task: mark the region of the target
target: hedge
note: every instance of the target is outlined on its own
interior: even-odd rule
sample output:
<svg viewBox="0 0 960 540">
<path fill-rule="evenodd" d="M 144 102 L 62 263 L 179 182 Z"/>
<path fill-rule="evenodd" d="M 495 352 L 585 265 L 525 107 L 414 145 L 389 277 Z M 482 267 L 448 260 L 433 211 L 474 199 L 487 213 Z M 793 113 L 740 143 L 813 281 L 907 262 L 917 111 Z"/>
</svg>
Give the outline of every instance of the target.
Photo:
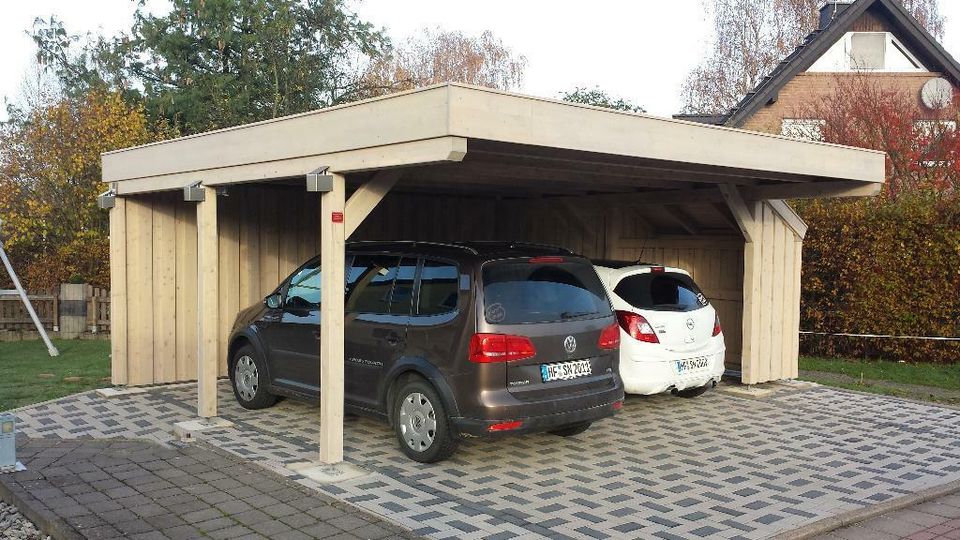
<svg viewBox="0 0 960 540">
<path fill-rule="evenodd" d="M 819 332 L 919 336 L 960 337 L 960 196 L 921 192 L 903 193 L 895 199 L 884 197 L 856 200 L 803 201 L 793 204 L 810 226 L 804 243 L 802 277 L 801 330 Z M 801 353 L 813 355 L 853 357 L 877 357 L 897 361 L 953 363 L 960 361 L 960 343 L 916 340 L 811 336 L 801 336 Z"/>
</svg>

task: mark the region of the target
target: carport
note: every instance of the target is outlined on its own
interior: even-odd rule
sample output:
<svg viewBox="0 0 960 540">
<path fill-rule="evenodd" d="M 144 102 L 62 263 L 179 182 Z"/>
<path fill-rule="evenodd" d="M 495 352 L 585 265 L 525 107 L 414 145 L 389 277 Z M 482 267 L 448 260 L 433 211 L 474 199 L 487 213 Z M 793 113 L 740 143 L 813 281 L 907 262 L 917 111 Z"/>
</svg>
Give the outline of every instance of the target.
<svg viewBox="0 0 960 540">
<path fill-rule="evenodd" d="M 112 302 L 112 383 L 130 386 L 198 380 L 198 414 L 206 419 L 217 415 L 216 379 L 226 374 L 229 331 L 237 311 L 262 300 L 300 263 L 321 252 L 323 290 L 343 287 L 344 240 L 510 240 L 557 244 L 592 257 L 650 261 L 687 268 L 717 307 L 726 335 L 728 368 L 740 371 L 745 385 L 797 377 L 801 246 L 806 226 L 781 199 L 874 195 L 884 182 L 884 153 L 608 110 L 455 84 L 445 84 L 312 112 L 103 154 L 103 177 L 116 196 L 110 215 Z M 343 367 L 343 296 L 325 294 L 321 312 L 321 370 L 320 461 L 327 464 L 342 461 Z"/>
</svg>

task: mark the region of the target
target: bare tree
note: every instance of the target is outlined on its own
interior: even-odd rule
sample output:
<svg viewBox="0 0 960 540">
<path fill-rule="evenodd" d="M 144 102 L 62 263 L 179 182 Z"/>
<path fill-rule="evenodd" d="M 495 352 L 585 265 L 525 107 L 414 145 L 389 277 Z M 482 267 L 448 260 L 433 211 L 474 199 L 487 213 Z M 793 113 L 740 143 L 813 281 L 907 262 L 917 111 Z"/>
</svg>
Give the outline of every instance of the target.
<svg viewBox="0 0 960 540">
<path fill-rule="evenodd" d="M 527 59 L 508 47 L 490 31 L 485 31 L 478 37 L 469 36 L 457 31 L 436 30 L 423 30 L 419 37 L 412 37 L 405 41 L 388 56 L 371 63 L 364 78 L 372 95 L 387 93 L 443 82 L 460 82 L 505 90 L 515 90 L 521 88 Z"/>
<path fill-rule="evenodd" d="M 690 72 L 681 89 L 685 113 L 723 114 L 750 91 L 817 26 L 820 0 L 700 0 L 713 22 L 714 38 L 703 61 Z M 900 0 L 915 17 L 937 38 L 942 38 L 944 21 L 939 11 L 939 0 Z"/>
</svg>

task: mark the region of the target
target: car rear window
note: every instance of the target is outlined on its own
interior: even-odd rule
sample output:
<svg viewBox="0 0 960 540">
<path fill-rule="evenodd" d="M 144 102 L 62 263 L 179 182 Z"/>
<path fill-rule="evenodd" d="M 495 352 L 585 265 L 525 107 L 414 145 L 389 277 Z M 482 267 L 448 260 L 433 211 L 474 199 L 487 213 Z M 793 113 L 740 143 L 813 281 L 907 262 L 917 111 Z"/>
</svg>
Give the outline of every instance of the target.
<svg viewBox="0 0 960 540">
<path fill-rule="evenodd" d="M 611 309 L 602 285 L 592 266 L 584 262 L 559 259 L 555 261 L 542 263 L 532 259 L 519 259 L 493 262 L 484 265 L 482 273 L 485 316 L 487 323 L 503 325 L 560 321 L 578 318 L 593 318 L 610 315 Z"/>
<path fill-rule="evenodd" d="M 653 310 L 686 312 L 695 310 L 707 306 L 709 302 L 698 287 L 689 276 L 679 273 L 643 273 L 628 276 L 620 280 L 614 290 L 615 294 L 636 308 Z"/>
</svg>

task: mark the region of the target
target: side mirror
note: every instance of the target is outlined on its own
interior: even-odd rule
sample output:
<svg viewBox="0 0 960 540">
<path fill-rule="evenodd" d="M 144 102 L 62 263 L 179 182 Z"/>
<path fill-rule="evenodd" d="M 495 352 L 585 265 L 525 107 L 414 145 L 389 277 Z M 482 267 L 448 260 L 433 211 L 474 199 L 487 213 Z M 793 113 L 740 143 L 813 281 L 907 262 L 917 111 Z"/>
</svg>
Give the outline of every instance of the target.
<svg viewBox="0 0 960 540">
<path fill-rule="evenodd" d="M 282 298 L 280 294 L 272 294 L 264 299 L 264 303 L 268 308 L 273 309 L 279 309 L 282 304 Z"/>
</svg>

